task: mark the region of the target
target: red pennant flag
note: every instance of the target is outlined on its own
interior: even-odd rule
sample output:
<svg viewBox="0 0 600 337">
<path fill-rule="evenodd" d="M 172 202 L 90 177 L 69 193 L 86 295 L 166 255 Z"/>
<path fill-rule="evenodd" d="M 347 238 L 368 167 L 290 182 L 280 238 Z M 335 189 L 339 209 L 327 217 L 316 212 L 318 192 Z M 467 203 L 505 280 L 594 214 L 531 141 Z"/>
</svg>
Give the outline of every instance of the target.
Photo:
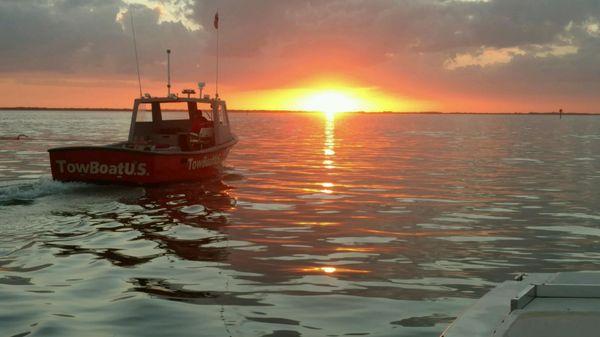
<svg viewBox="0 0 600 337">
<path fill-rule="evenodd" d="M 215 15 L 214 20 L 214 25 L 215 29 L 218 29 L 219 23 L 219 18 L 218 11 Z"/>
</svg>

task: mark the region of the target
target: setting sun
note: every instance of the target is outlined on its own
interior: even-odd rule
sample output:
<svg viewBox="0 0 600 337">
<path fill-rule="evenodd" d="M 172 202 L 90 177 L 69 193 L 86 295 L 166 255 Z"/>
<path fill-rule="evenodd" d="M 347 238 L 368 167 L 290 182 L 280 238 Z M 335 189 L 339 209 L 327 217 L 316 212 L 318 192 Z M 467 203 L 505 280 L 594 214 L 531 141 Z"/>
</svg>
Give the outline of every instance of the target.
<svg viewBox="0 0 600 337">
<path fill-rule="evenodd" d="M 299 106 L 301 110 L 312 111 L 319 111 L 328 114 L 333 114 L 343 112 L 347 112 L 363 110 L 362 107 L 361 102 L 356 98 L 339 91 L 330 90 L 315 93 L 303 98 L 303 102 Z"/>
<path fill-rule="evenodd" d="M 366 112 L 389 111 L 420 111 L 434 108 L 431 102 L 423 101 L 387 92 L 383 88 L 367 85 L 339 76 L 331 76 L 321 78 L 317 77 L 309 80 L 294 83 L 287 87 L 269 90 L 251 91 L 245 91 L 233 95 L 235 104 L 234 108 L 241 108 L 255 110 L 263 110 L 321 111 L 332 117 L 335 113 L 362 111 Z"/>
</svg>

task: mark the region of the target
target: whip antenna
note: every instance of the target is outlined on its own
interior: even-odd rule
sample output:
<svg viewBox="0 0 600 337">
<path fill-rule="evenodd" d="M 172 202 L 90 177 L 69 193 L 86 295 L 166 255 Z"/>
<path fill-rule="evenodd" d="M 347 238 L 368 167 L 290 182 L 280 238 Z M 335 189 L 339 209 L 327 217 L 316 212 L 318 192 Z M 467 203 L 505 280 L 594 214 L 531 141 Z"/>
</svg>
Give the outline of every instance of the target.
<svg viewBox="0 0 600 337">
<path fill-rule="evenodd" d="M 130 15 L 132 31 L 134 49 L 136 64 L 137 75 L 139 88 L 139 94 L 141 98 L 142 96 L 142 89 L 139 64 L 138 52 L 137 47 L 135 30 L 134 19 L 133 7 L 131 5 L 130 7 Z"/>
</svg>

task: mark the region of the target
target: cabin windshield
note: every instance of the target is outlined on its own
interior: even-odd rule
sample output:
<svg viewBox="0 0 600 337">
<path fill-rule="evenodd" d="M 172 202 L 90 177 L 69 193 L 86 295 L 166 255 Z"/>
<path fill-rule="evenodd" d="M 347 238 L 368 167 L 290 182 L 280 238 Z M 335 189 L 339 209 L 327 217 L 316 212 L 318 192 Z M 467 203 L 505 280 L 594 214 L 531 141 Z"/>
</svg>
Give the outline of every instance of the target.
<svg viewBox="0 0 600 337">
<path fill-rule="evenodd" d="M 212 120 L 212 110 L 209 104 L 198 104 L 195 102 L 163 102 L 159 103 L 140 103 L 136 118 L 136 122 L 167 122 L 175 120 L 185 120 L 189 121 L 196 115 L 201 115 L 208 120 Z"/>
</svg>

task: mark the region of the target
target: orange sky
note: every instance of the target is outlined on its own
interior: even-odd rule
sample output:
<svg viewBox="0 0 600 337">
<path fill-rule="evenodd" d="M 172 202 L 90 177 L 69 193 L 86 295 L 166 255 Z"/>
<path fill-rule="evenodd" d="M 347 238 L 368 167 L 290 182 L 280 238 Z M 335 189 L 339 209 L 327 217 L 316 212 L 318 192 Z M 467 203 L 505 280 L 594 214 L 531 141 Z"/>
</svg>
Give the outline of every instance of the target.
<svg viewBox="0 0 600 337">
<path fill-rule="evenodd" d="M 463 0 L 408 0 L 402 3 L 388 0 L 314 2 L 301 0 L 286 2 L 270 0 L 254 3 L 227 0 L 219 2 L 220 18 L 220 92 L 230 108 L 259 110 L 412 111 L 514 112 L 555 111 L 562 107 L 567 111 L 598 112 L 600 81 L 600 61 L 596 56 L 600 48 L 600 13 L 592 0 L 566 5 L 549 2 L 543 6 L 533 0 L 515 2 Z M 201 80 L 207 82 L 206 93 L 214 94 L 216 35 L 212 23 L 217 2 L 210 0 L 171 1 L 147 0 L 123 0 L 78 4 L 51 0 L 43 4 L 1 3 L 0 10 L 8 19 L 0 21 L 0 41 L 4 47 L 0 55 L 0 106 L 95 107 L 127 108 L 138 94 L 131 36 L 130 13 L 134 7 L 143 90 L 154 95 L 165 95 L 165 49 L 172 49 L 173 87 L 177 93 Z"/>
<path fill-rule="evenodd" d="M 437 103 L 394 94 L 374 86 L 363 86 L 352 81 L 326 76 L 316 76 L 314 80 L 299 82 L 294 86 L 245 90 L 229 86 L 227 83 L 220 85 L 221 97 L 229 102 L 229 107 L 233 109 L 264 110 L 280 110 L 309 111 L 320 110 L 324 104 L 339 104 L 334 109 L 339 112 L 346 111 L 420 111 L 436 109 Z M 81 107 L 100 107 L 121 108 L 130 107 L 133 98 L 137 97 L 139 93 L 137 82 L 133 79 L 103 79 L 99 78 L 89 79 L 70 76 L 57 81 L 55 75 L 42 74 L 32 74 L 33 81 L 20 81 L 12 79 L 0 79 L 0 89 L 3 93 L 3 106 Z M 156 95 L 166 95 L 166 83 L 155 81 L 144 81 L 144 91 Z M 193 88 L 196 84 L 175 81 L 172 89 L 179 94 L 183 88 Z M 214 83 L 208 83 L 204 90 L 205 94 L 214 95 Z"/>
</svg>

